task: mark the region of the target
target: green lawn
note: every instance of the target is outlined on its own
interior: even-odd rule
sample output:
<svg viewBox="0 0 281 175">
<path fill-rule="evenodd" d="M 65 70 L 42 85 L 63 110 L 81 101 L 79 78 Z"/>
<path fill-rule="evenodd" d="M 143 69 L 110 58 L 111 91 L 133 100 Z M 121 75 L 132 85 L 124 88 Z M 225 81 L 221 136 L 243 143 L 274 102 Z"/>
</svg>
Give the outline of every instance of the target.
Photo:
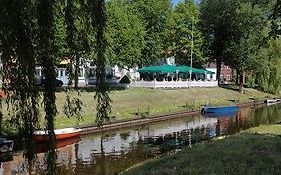
<svg viewBox="0 0 281 175">
<path fill-rule="evenodd" d="M 245 131 L 245 132 L 250 133 L 265 134 L 280 135 L 281 135 L 281 125 L 262 125 L 258 127 L 251 128 Z"/>
<path fill-rule="evenodd" d="M 109 93 L 112 100 L 112 114 L 113 120 L 127 119 L 128 118 L 135 117 L 137 112 L 143 113 L 147 112 L 151 115 L 156 115 L 189 110 L 192 109 L 200 109 L 203 104 L 210 103 L 214 105 L 233 104 L 232 100 L 239 100 L 239 102 L 251 101 L 248 98 L 253 97 L 260 99 L 264 99 L 265 96 L 270 96 L 269 94 L 250 89 L 246 89 L 246 94 L 241 94 L 236 91 L 220 88 L 201 88 L 179 89 L 162 89 L 132 88 L 124 90 L 114 90 Z M 90 92 L 82 91 L 81 96 L 84 106 L 82 115 L 84 119 L 81 123 L 81 125 L 93 124 L 95 117 L 95 111 L 96 103 L 94 99 L 94 92 Z M 57 105 L 59 112 L 56 122 L 56 127 L 66 127 L 76 122 L 65 118 L 62 111 L 65 98 L 65 93 L 57 93 Z"/>
<path fill-rule="evenodd" d="M 281 135 L 280 131 L 281 125 L 277 125 L 273 126 L 263 126 L 248 130 L 245 132 L 231 136 L 221 140 L 217 140 L 209 142 L 201 143 L 190 148 L 186 148 L 176 154 L 167 154 L 155 159 L 147 161 L 121 174 L 125 175 L 143 175 L 147 174 L 152 175 L 166 175 L 183 174 L 181 175 L 190 174 L 249 174 L 253 175 L 260 174 L 281 174 Z M 267 134 L 251 134 L 256 133 L 269 133 Z"/>
<path fill-rule="evenodd" d="M 241 94 L 236 91 L 217 87 L 218 88 L 200 88 L 178 89 L 161 89 L 135 88 L 131 88 L 124 90 L 113 90 L 109 92 L 109 94 L 112 100 L 112 112 L 111 114 L 112 120 L 128 119 L 137 116 L 135 115 L 138 111 L 141 113 L 148 113 L 151 115 L 156 115 L 189 110 L 194 109 L 200 109 L 203 104 L 210 103 L 213 105 L 220 105 L 233 104 L 232 100 L 239 100 L 239 102 L 243 102 L 250 101 L 250 97 L 261 99 L 271 95 L 251 89 L 245 89 L 245 94 Z M 82 89 L 80 98 L 83 102 L 83 112 L 82 110 L 83 121 L 80 122 L 80 126 L 90 125 L 95 124 L 96 103 L 94 97 L 95 92 L 88 89 L 88 91 Z M 72 118 L 68 118 L 64 115 L 63 108 L 66 98 L 65 92 L 59 92 L 56 94 L 57 100 L 58 115 L 56 118 L 56 122 L 55 124 L 56 128 L 60 128 L 74 126 L 76 125 L 76 119 Z"/>
</svg>

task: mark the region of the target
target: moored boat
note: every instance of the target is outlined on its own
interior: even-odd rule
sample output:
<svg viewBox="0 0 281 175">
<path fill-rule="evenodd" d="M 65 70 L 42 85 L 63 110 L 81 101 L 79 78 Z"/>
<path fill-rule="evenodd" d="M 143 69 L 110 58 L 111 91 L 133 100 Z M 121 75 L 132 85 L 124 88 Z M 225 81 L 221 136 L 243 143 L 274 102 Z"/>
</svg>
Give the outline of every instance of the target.
<svg viewBox="0 0 281 175">
<path fill-rule="evenodd" d="M 73 128 L 65 128 L 63 129 L 58 129 L 54 130 L 55 134 L 56 141 L 57 140 L 61 140 L 69 138 L 77 137 L 81 135 L 80 134 L 81 129 Z M 36 131 L 33 138 L 36 143 L 40 143 L 49 141 L 48 132 L 46 131 Z"/>
<path fill-rule="evenodd" d="M 60 140 L 57 140 L 55 143 L 55 149 L 60 149 L 58 148 L 64 147 L 78 142 L 82 139 L 78 136 L 77 137 L 73 137 Z M 47 146 L 47 144 L 42 142 L 43 143 L 37 143 L 35 149 L 36 149 L 36 153 L 48 152 L 47 151 L 49 150 Z"/>
<path fill-rule="evenodd" d="M 229 110 L 231 111 L 226 111 L 214 113 L 208 113 L 202 114 L 206 117 L 219 118 L 224 118 L 236 116 L 238 110 Z"/>
<path fill-rule="evenodd" d="M 236 105 L 234 106 L 219 106 L 215 107 L 209 106 L 204 106 L 201 111 L 202 114 L 215 114 L 221 116 L 223 116 L 225 114 L 234 113 L 238 111 L 238 107 Z"/>
<path fill-rule="evenodd" d="M 13 150 L 14 141 L 10 140 L 6 140 L 6 138 L 0 138 L 0 153 L 12 152 Z"/>
</svg>

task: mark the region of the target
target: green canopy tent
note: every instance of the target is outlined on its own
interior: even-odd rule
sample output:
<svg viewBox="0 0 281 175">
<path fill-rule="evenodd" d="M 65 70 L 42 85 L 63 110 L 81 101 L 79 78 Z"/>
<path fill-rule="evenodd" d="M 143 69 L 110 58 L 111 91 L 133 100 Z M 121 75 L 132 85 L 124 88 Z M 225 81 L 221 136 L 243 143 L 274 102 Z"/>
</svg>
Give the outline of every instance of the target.
<svg viewBox="0 0 281 175">
<path fill-rule="evenodd" d="M 188 66 L 180 66 L 178 67 L 177 67 L 179 72 L 184 73 L 190 73 L 188 72 L 192 71 L 192 73 L 196 74 L 200 74 L 203 73 L 201 74 L 205 73 L 205 69 L 203 72 L 203 69 L 200 69 L 192 68 Z"/>
<path fill-rule="evenodd" d="M 179 66 L 178 68 L 177 66 L 178 72 L 182 73 L 186 73 L 190 72 L 191 68 L 187 66 Z"/>
<path fill-rule="evenodd" d="M 216 74 L 214 72 L 206 70 L 207 69 L 197 69 L 198 73 L 201 74 Z"/>
<path fill-rule="evenodd" d="M 138 72 L 143 73 L 173 73 L 177 72 L 177 67 L 172 65 L 170 65 L 164 64 L 166 65 L 156 66 L 152 66 L 144 67 L 138 70 Z"/>
<path fill-rule="evenodd" d="M 207 72 L 207 74 L 215 74 L 215 72 L 209 71 L 205 69 Z"/>
<path fill-rule="evenodd" d="M 177 67 L 173 65 L 163 64 L 165 65 L 157 66 L 152 66 L 144 67 L 138 70 L 138 72 L 143 73 L 189 73 L 191 71 L 195 74 L 216 74 L 213 72 L 209 71 L 205 69 L 200 69 L 192 68 L 188 66 L 179 66 Z"/>
</svg>

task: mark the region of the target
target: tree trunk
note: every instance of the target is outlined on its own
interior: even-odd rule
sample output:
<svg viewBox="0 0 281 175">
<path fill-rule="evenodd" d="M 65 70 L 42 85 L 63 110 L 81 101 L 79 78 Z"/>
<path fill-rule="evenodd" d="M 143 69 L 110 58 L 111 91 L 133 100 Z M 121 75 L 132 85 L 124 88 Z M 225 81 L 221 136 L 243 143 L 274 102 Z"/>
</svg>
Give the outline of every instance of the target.
<svg viewBox="0 0 281 175">
<path fill-rule="evenodd" d="M 235 84 L 238 85 L 239 85 L 239 77 L 240 75 L 238 71 L 236 69 L 236 79 Z"/>
<path fill-rule="evenodd" d="M 244 74 L 242 71 L 239 75 L 239 92 L 243 94 L 243 90 L 244 80 Z"/>
<path fill-rule="evenodd" d="M 74 57 L 75 58 L 75 62 L 74 75 L 74 87 L 77 91 L 78 88 L 78 84 L 79 80 L 78 76 L 79 78 L 80 66 L 80 55 L 79 55 L 76 53 Z"/>
</svg>

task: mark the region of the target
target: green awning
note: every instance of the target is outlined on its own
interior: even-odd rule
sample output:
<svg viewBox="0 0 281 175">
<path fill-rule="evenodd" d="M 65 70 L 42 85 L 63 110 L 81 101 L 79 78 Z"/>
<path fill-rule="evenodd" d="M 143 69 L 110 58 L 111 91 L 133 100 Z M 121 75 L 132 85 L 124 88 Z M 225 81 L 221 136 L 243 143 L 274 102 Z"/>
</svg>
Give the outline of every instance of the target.
<svg viewBox="0 0 281 175">
<path fill-rule="evenodd" d="M 164 65 L 158 66 L 154 66 L 144 67 L 138 70 L 138 72 L 142 73 L 146 73 L 144 72 L 149 73 L 173 73 L 177 71 L 177 67 L 172 65 L 168 65 L 166 64 Z"/>
<path fill-rule="evenodd" d="M 165 64 L 164 65 L 158 66 L 162 71 L 162 73 L 174 73 L 178 70 L 176 66 Z"/>
<path fill-rule="evenodd" d="M 206 70 L 207 69 L 198 69 L 199 73 L 202 74 L 216 74 L 214 72 Z"/>
<path fill-rule="evenodd" d="M 215 72 L 210 71 L 206 70 L 207 72 L 207 74 L 215 74 Z"/>
<path fill-rule="evenodd" d="M 189 73 L 191 71 L 195 74 L 214 74 L 214 72 L 209 71 L 205 69 L 200 69 L 192 68 L 188 66 L 181 66 L 177 67 L 173 65 L 163 64 L 165 65 L 157 66 L 152 66 L 144 67 L 138 70 L 138 72 L 143 73 L 174 73 L 178 72 L 185 73 Z"/>
<path fill-rule="evenodd" d="M 187 66 L 181 66 L 177 67 L 178 71 L 182 73 L 186 73 L 190 72 L 191 68 Z"/>
</svg>

